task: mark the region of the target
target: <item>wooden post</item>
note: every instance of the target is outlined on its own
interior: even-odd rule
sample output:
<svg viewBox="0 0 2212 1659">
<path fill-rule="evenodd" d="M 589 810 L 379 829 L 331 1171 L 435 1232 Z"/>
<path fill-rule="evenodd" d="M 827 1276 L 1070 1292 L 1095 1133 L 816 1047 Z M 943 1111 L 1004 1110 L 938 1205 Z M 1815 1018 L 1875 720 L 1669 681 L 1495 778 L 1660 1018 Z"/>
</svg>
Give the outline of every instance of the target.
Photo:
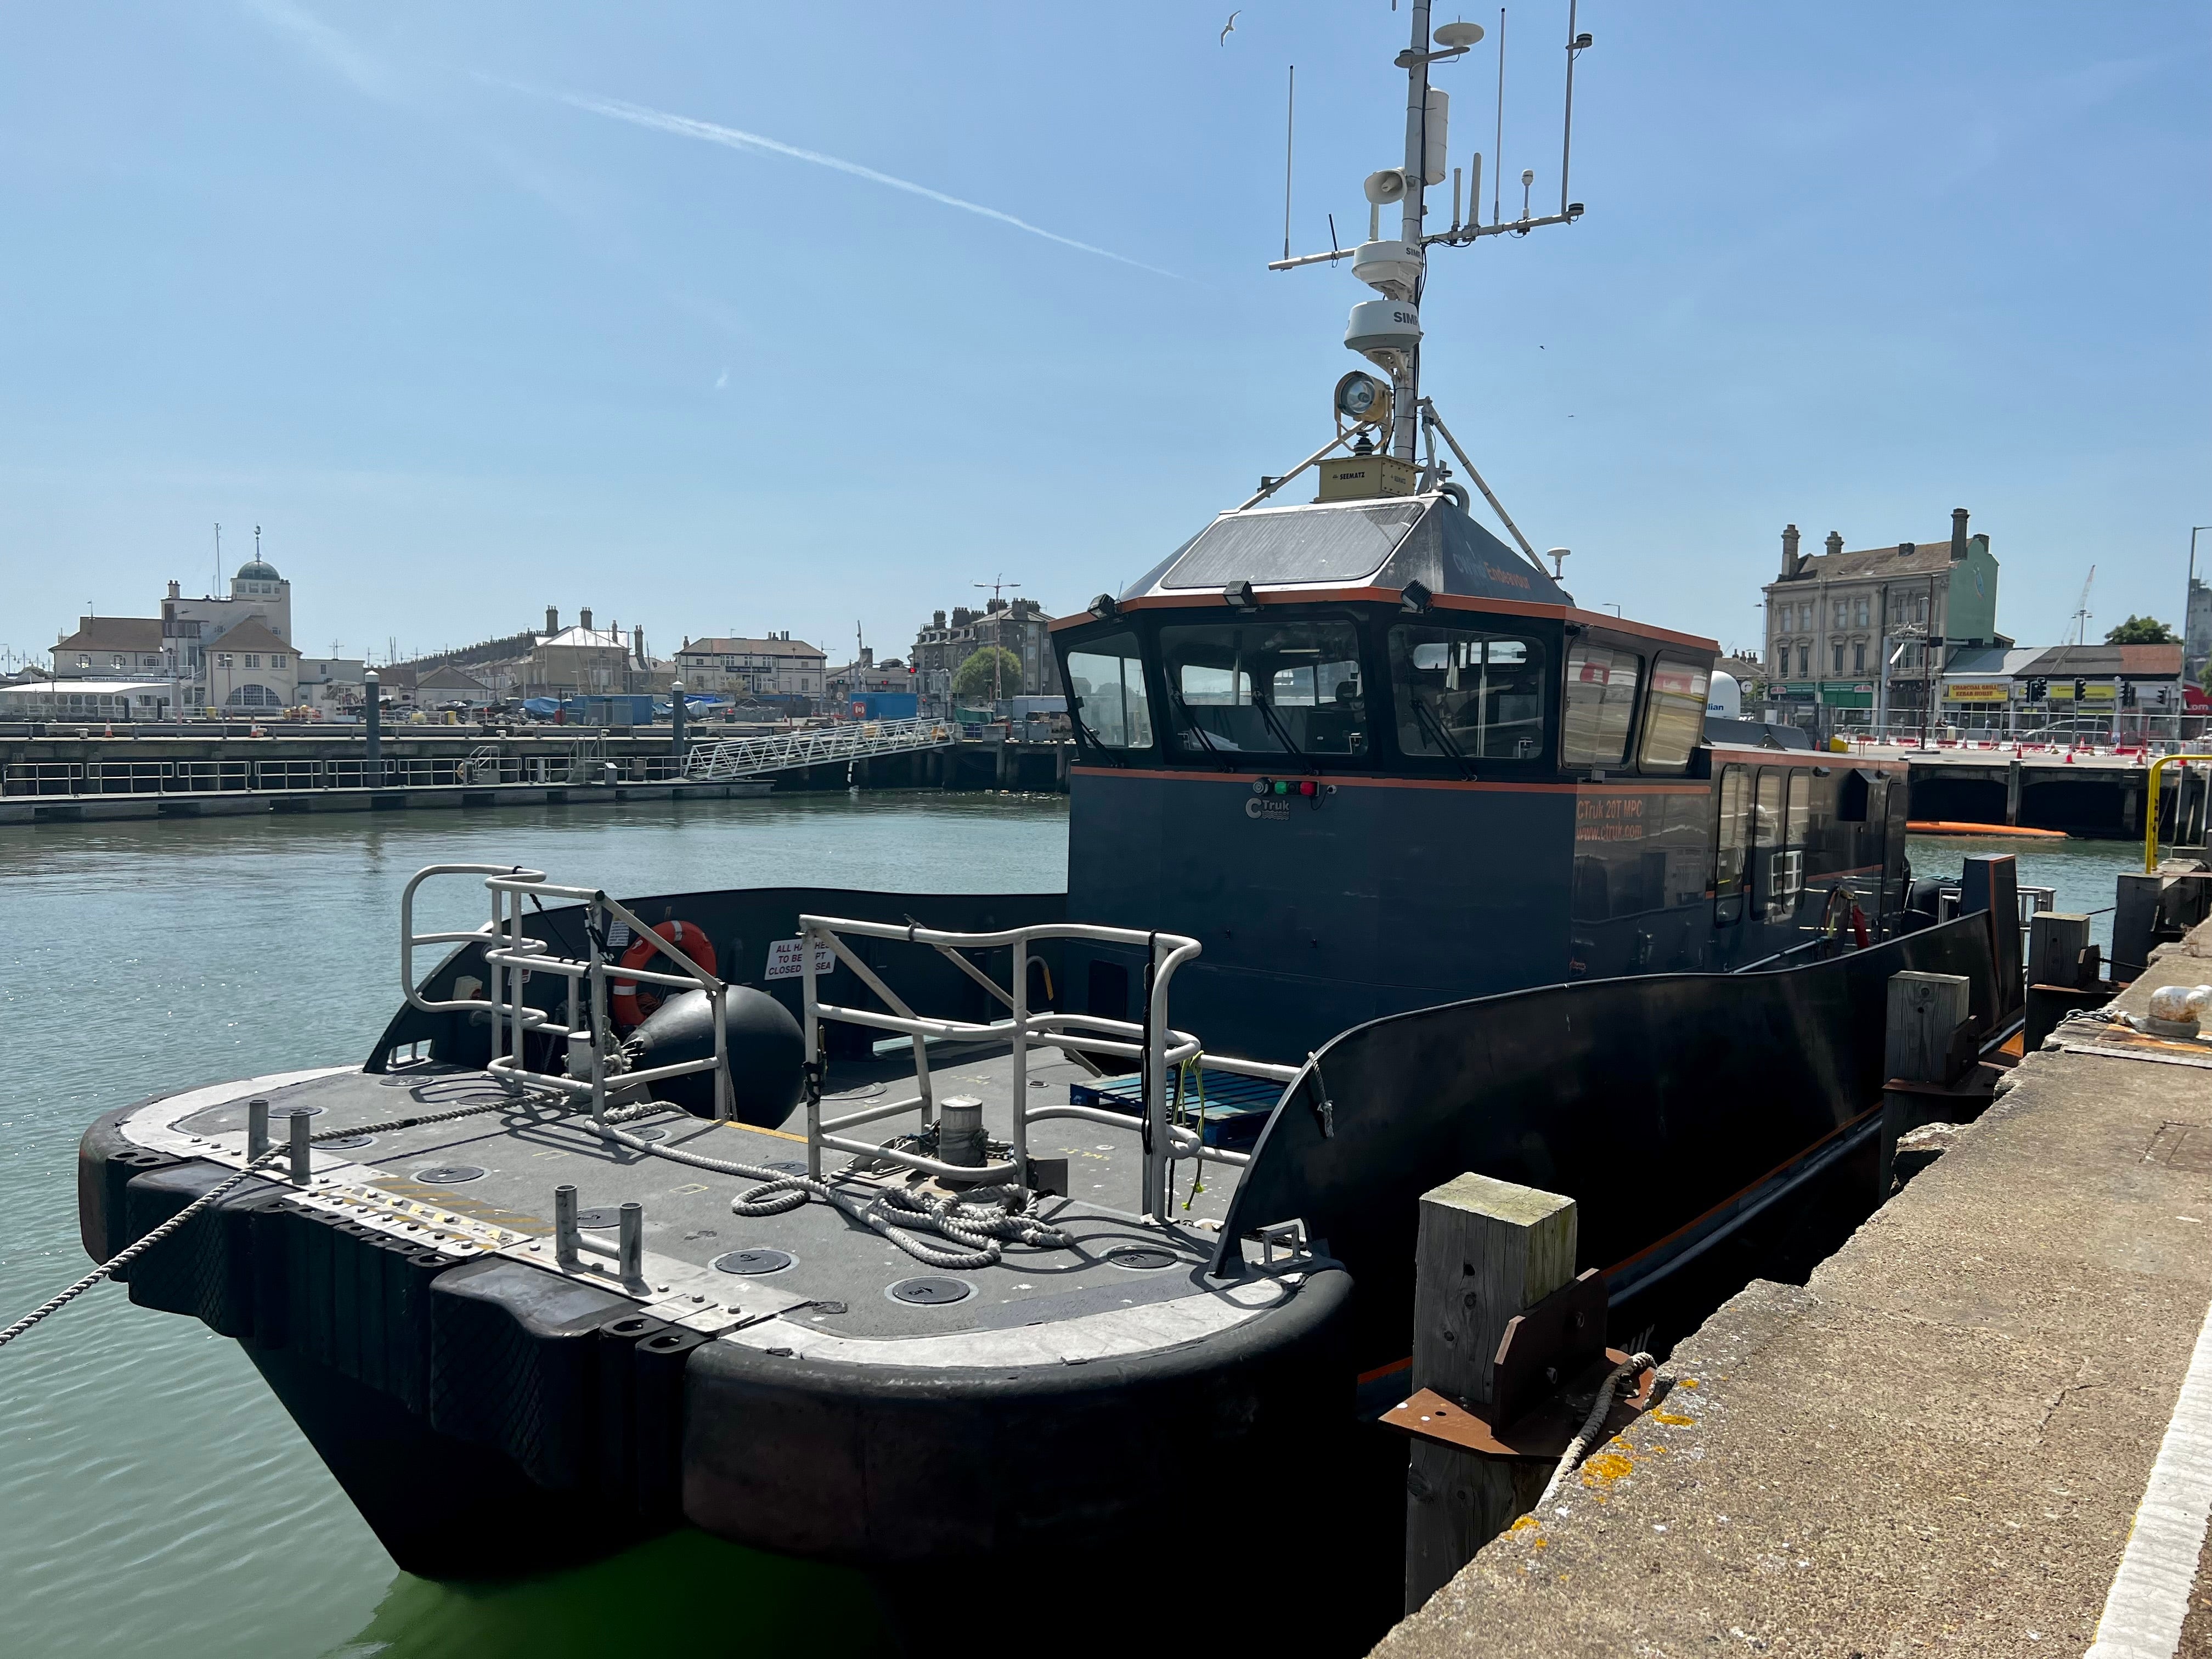
<svg viewBox="0 0 2212 1659">
<path fill-rule="evenodd" d="M 2010 762 L 2008 770 L 2006 813 L 2005 821 L 2008 825 L 2018 825 L 2022 789 L 2022 768 L 2021 761 L 2016 757 Z"/>
<path fill-rule="evenodd" d="M 1427 1388 L 1473 1407 L 1489 1404 L 1495 1354 L 1507 1322 L 1569 1282 L 1574 1274 L 1577 1239 L 1576 1204 L 1564 1196 L 1468 1173 L 1420 1199 L 1411 1392 Z M 1541 1464 L 1482 1458 L 1456 1448 L 1417 1440 L 1412 1447 L 1407 1476 L 1406 1610 L 1411 1613 L 1540 1496 L 1550 1470 Z"/>
<path fill-rule="evenodd" d="M 2030 917 L 2030 984 L 2075 988 L 2079 985 L 2081 955 L 2089 944 L 2090 921 L 2087 915 L 2040 911 Z"/>
<path fill-rule="evenodd" d="M 1971 983 L 1967 977 L 1906 970 L 1893 975 L 1887 983 L 1884 1069 L 1887 1079 L 1911 1083 L 1945 1083 L 1953 1032 L 1969 1017 Z M 1885 1088 L 1876 1202 L 1887 1201 L 1893 1181 L 1897 1137 L 1925 1121 L 1924 1109 L 1912 1094 Z"/>
<path fill-rule="evenodd" d="M 2144 971 L 2155 941 L 2164 878 L 2156 873 L 2125 872 L 2118 877 L 2111 961 L 2111 976 L 2123 984 L 2130 982 Z"/>
</svg>

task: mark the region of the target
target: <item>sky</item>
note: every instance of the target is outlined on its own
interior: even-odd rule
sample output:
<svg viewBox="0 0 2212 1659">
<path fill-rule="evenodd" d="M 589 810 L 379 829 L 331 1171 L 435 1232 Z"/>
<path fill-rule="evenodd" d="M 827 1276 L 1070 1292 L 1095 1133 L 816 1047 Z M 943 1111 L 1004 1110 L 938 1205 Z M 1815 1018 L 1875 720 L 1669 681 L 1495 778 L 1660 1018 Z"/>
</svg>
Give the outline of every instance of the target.
<svg viewBox="0 0 2212 1659">
<path fill-rule="evenodd" d="M 787 629 L 844 659 L 859 629 L 880 655 L 902 654 L 919 623 L 997 580 L 1062 614 L 1125 582 L 1326 439 L 1347 308 L 1369 295 L 1343 267 L 1268 272 L 1283 247 L 1285 71 L 1297 66 L 1292 251 L 1364 236 L 1364 175 L 1401 159 L 1407 15 L 1382 0 L 1300 4 L 1231 3 L 786 5 L 386 0 L 89 1 L 10 13 L 0 95 L 0 655 L 42 651 L 82 612 L 154 615 L 167 579 L 198 594 L 260 545 L 289 580 L 302 647 L 382 658 L 470 644 L 591 607 L 666 653 L 685 636 Z M 1584 3 L 1571 181 L 1582 222 L 1436 253 L 1424 302 L 1425 389 L 1536 546 L 1571 546 L 1565 580 L 1581 602 L 1752 647 L 1784 523 L 1858 547 L 1942 539 L 1962 505 L 2001 562 L 1999 627 L 2025 644 L 2065 638 L 2093 564 L 2091 637 L 2132 612 L 2179 620 L 2192 524 L 2210 524 L 2212 13 L 2200 4 Z M 1507 15 L 1504 172 L 1557 204 L 1565 2 L 1521 0 Z M 1436 78 L 1453 96 L 1451 161 L 1495 172 L 1496 15 L 1477 5 L 1491 38 Z"/>
</svg>

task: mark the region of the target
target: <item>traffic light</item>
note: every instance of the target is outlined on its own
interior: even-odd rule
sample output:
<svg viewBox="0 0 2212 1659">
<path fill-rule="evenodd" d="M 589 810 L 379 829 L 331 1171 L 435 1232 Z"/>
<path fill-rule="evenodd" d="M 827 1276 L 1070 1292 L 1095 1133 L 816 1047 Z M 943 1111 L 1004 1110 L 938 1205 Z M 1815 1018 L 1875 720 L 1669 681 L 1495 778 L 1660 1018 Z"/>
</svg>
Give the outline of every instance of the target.
<svg viewBox="0 0 2212 1659">
<path fill-rule="evenodd" d="M 2120 705 L 2124 708 L 2133 708 L 2136 706 L 2136 687 L 2132 682 L 2123 682 L 2120 690 Z"/>
<path fill-rule="evenodd" d="M 2077 703 L 2087 701 L 2087 682 L 2086 678 L 2077 677 L 2074 681 L 2074 699 Z"/>
<path fill-rule="evenodd" d="M 2044 678 L 2030 678 L 2027 683 L 2026 691 L 2027 698 L 2031 702 L 2045 700 L 2048 696 L 2049 679 Z"/>
</svg>

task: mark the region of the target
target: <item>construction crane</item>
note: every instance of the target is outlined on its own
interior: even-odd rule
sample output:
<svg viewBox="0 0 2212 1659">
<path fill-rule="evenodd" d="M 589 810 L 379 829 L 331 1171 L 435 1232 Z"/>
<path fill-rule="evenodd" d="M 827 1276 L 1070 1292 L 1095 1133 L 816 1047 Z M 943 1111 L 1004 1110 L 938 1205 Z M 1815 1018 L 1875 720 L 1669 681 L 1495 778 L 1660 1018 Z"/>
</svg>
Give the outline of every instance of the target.
<svg viewBox="0 0 2212 1659">
<path fill-rule="evenodd" d="M 2086 626 L 2092 614 L 2089 609 L 2089 597 L 2097 566 L 2092 563 L 2075 611 L 2073 614 L 2076 629 L 2075 645 L 2086 644 Z"/>
</svg>

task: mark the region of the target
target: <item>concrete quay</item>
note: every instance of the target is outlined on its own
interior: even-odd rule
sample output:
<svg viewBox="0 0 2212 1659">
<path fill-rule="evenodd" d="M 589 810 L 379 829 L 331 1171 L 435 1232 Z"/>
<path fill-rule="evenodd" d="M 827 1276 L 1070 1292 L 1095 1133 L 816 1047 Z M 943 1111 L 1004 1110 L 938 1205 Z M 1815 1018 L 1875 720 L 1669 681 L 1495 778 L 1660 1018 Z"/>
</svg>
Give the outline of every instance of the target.
<svg viewBox="0 0 2212 1659">
<path fill-rule="evenodd" d="M 2212 1337 L 2198 1350 L 2212 1289 L 2212 1053 L 2133 1039 L 2089 1044 L 2070 1026 L 2012 1071 L 1996 1103 L 1801 1285 L 1755 1281 L 1682 1343 L 1662 1370 L 1655 1409 L 1586 1461 L 1551 1510 L 1499 1536 L 1375 1650 L 1378 1656 L 1762 1654 L 1860 1659 L 1932 1650 L 1970 1654 L 2212 1655 L 2212 1579 L 2193 1583 L 2212 1492 Z M 2161 950 L 2115 1007 L 2140 1014 L 2156 986 L 2212 981 L 2212 922 Z"/>
<path fill-rule="evenodd" d="M 358 811 L 467 808 L 545 804 L 611 805 L 678 798 L 704 799 L 743 799 L 769 794 L 773 786 L 765 780 L 696 784 L 670 781 L 588 785 L 440 785 L 418 787 L 367 788 L 337 787 L 290 791 L 237 791 L 191 794 L 109 793 L 65 797 L 0 798 L 0 825 Z"/>
</svg>

